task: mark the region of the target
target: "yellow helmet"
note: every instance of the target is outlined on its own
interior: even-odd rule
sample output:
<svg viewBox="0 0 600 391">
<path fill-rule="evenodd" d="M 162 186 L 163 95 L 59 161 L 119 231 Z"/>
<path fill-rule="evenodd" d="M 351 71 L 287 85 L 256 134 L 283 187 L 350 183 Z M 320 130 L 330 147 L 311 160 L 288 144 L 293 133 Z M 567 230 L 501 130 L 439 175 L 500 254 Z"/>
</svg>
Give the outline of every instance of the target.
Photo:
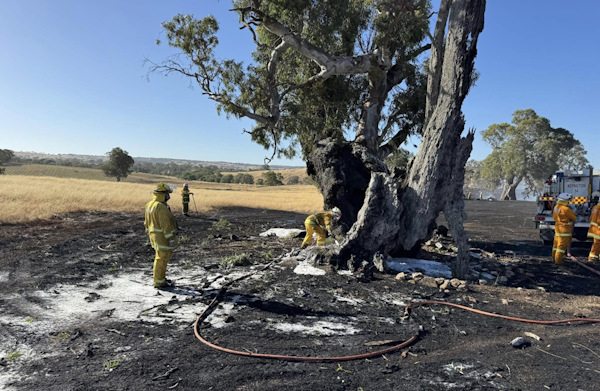
<svg viewBox="0 0 600 391">
<path fill-rule="evenodd" d="M 167 184 L 164 183 L 160 183 L 155 187 L 154 192 L 155 193 L 161 194 L 166 193 L 170 193 L 173 191 L 171 187 Z"/>
<path fill-rule="evenodd" d="M 331 211 L 332 215 L 334 218 L 338 219 L 340 218 L 342 214 L 340 209 L 338 207 L 334 207 Z"/>
</svg>

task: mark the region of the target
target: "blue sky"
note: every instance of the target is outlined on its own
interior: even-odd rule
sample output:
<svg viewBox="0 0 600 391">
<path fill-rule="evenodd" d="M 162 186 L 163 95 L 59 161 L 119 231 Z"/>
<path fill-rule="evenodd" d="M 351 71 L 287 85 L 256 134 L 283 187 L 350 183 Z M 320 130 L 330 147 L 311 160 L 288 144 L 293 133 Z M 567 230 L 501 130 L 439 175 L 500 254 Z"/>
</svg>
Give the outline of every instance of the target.
<svg viewBox="0 0 600 391">
<path fill-rule="evenodd" d="M 190 13 L 200 18 L 211 13 L 218 18 L 221 26 L 219 56 L 225 58 L 249 55 L 253 45 L 246 32 L 238 29 L 237 16 L 228 10 L 231 2 L 224 0 L 127 0 L 4 0 L 0 17 L 0 120 L 1 148 L 25 151 L 102 155 L 118 145 L 133 156 L 172 158 L 261 164 L 270 153 L 252 142 L 242 129 L 250 127 L 250 122 L 231 119 L 216 115 L 215 103 L 207 99 L 185 79 L 176 76 L 166 77 L 155 74 L 148 79 L 144 58 L 159 62 L 175 52 L 165 44 L 157 46 L 155 40 L 162 37 L 162 23 L 178 13 Z M 491 124 L 510 121 L 515 110 L 530 108 L 551 121 L 552 126 L 568 128 L 583 144 L 594 167 L 600 168 L 599 147 L 600 112 L 598 102 L 600 59 L 596 18 L 600 11 L 600 1 L 573 1 L 567 6 L 559 0 L 488 0 L 485 27 L 479 41 L 476 66 L 481 76 L 462 107 L 469 127 L 478 129 L 471 158 L 480 161 L 492 151 L 481 139 L 480 132 Z M 271 164 L 304 165 L 300 159 L 275 161 Z"/>
</svg>

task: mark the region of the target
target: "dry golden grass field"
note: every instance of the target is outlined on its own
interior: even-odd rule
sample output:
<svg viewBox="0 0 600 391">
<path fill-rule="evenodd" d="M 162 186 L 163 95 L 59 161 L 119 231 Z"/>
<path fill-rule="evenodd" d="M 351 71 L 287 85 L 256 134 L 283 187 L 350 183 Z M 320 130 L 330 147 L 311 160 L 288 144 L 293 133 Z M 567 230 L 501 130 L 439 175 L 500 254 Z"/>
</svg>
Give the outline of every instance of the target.
<svg viewBox="0 0 600 391">
<path fill-rule="evenodd" d="M 182 208 L 180 193 L 184 180 L 173 177 L 134 173 L 121 182 L 116 182 L 114 178 L 105 177 L 102 170 L 60 166 L 23 165 L 6 167 L 6 175 L 0 175 L 0 223 L 10 223 L 23 222 L 49 218 L 53 215 L 82 210 L 103 211 L 142 211 L 144 206 L 152 197 L 152 189 L 157 182 L 166 182 L 177 186 L 169 203 L 174 212 L 180 212 Z M 194 194 L 190 207 L 191 211 L 207 212 L 215 208 L 233 206 L 292 211 L 308 214 L 323 208 L 323 199 L 315 186 L 309 185 L 279 186 L 274 187 L 253 185 L 227 184 L 193 181 L 188 181 L 191 190 Z"/>
</svg>

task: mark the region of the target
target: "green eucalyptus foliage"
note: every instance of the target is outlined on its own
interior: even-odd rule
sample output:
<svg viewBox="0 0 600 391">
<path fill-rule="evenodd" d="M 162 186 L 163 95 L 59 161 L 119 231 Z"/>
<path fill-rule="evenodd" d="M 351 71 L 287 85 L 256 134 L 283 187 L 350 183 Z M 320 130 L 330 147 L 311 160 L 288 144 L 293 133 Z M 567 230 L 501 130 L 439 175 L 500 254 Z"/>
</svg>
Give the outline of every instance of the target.
<svg viewBox="0 0 600 391">
<path fill-rule="evenodd" d="M 538 191 L 542 181 L 559 169 L 581 169 L 588 164 L 583 147 L 570 131 L 563 128 L 553 128 L 547 118 L 538 116 L 533 109 L 515 110 L 511 124 L 503 123 L 490 125 L 482 134 L 483 140 L 489 144 L 494 150 L 481 163 L 481 177 L 492 187 L 507 183 L 511 184 L 524 181 L 527 195 Z"/>
<path fill-rule="evenodd" d="M 268 149 L 274 149 L 279 157 L 294 157 L 299 150 L 306 157 L 318 141 L 326 137 L 337 139 L 352 139 L 352 134 L 359 125 L 362 112 L 369 98 L 369 74 L 343 74 L 308 83 L 307 80 L 320 72 L 319 64 L 290 47 L 279 52 L 276 67 L 270 73 L 269 62 L 282 39 L 266 29 L 262 23 L 266 20 L 275 20 L 304 42 L 332 55 L 346 58 L 384 51 L 389 57 L 392 66 L 402 70 L 404 76 L 402 82 L 390 86 L 380 122 L 388 124 L 380 127 L 379 144 L 387 142 L 399 131 L 414 135 L 420 131 L 424 118 L 426 78 L 421 67 L 423 59 L 413 54 L 422 46 L 429 28 L 430 2 L 426 0 L 393 2 L 370 0 L 278 0 L 264 1 L 238 0 L 232 2 L 234 9 L 256 41 L 252 64 L 244 64 L 233 59 L 221 60 L 216 57 L 218 22 L 212 15 L 198 20 L 190 15 L 177 15 L 170 21 L 163 23 L 168 44 L 181 50 L 187 59 L 185 63 L 168 61 L 155 69 L 167 73 L 176 71 L 195 79 L 208 97 L 216 101 L 218 113 L 238 118 L 245 117 L 257 120 L 255 126 L 249 130 L 252 140 Z M 279 94 L 281 102 L 271 102 L 273 87 Z"/>
</svg>

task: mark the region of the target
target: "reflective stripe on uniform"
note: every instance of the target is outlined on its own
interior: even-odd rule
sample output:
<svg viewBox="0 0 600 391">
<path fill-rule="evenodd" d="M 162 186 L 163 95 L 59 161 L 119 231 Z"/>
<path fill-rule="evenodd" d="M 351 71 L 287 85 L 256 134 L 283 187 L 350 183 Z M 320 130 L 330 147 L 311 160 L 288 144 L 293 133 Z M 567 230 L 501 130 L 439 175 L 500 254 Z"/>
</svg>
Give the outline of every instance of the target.
<svg viewBox="0 0 600 391">
<path fill-rule="evenodd" d="M 573 235 L 570 233 L 555 233 L 555 236 L 562 237 L 570 237 Z"/>
<path fill-rule="evenodd" d="M 149 230 L 147 231 L 152 232 L 163 232 L 163 230 L 158 228 L 151 228 L 153 227 L 147 229 Z"/>
<path fill-rule="evenodd" d="M 565 253 L 566 251 L 567 250 L 560 249 L 556 248 L 558 249 L 552 249 L 555 251 L 561 253 Z"/>
<path fill-rule="evenodd" d="M 173 250 L 176 248 L 174 247 L 161 245 L 154 243 L 154 247 L 155 249 L 166 250 Z"/>
<path fill-rule="evenodd" d="M 592 222 L 589 224 L 593 226 L 598 226 L 598 223 Z"/>
<path fill-rule="evenodd" d="M 588 237 L 600 240 L 600 235 L 598 235 L 588 232 L 587 234 L 587 238 Z"/>
</svg>

